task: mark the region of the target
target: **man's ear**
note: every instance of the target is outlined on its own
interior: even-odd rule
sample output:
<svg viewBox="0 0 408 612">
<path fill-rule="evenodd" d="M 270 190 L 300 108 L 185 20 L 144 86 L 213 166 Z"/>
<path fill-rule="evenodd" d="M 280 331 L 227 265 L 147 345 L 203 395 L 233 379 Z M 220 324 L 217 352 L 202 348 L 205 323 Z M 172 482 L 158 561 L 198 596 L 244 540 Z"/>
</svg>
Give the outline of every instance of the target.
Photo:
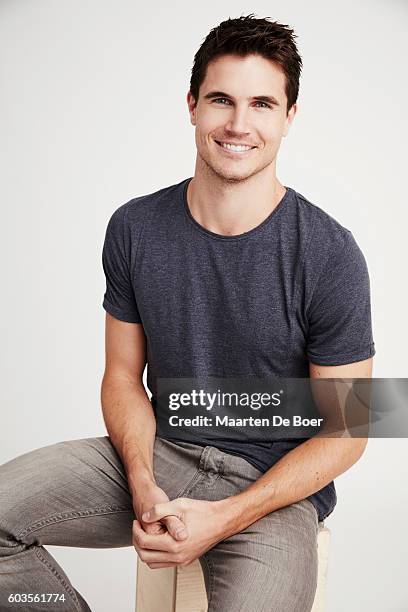
<svg viewBox="0 0 408 612">
<path fill-rule="evenodd" d="M 190 120 L 192 125 L 196 125 L 196 102 L 193 95 L 192 95 L 191 91 L 188 91 L 187 96 L 187 100 L 190 116 Z"/>
<path fill-rule="evenodd" d="M 286 136 L 288 133 L 295 116 L 298 109 L 298 105 L 297 104 L 293 104 L 289 111 L 285 120 L 285 124 L 283 132 L 283 136 Z"/>
</svg>

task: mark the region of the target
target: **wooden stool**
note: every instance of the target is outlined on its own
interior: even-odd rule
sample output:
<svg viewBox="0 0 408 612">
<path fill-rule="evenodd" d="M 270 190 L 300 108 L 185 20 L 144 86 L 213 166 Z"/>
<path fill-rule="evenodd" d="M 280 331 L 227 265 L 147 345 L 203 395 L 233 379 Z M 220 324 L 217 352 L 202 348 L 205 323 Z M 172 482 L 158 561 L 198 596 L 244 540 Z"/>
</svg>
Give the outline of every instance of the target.
<svg viewBox="0 0 408 612">
<path fill-rule="evenodd" d="M 186 567 L 172 567 L 156 569 L 152 569 L 138 558 L 137 567 L 136 612 L 207 612 L 207 599 L 203 575 L 200 563 L 198 559 Z M 325 612 L 325 596 L 330 538 L 330 532 L 328 528 L 320 526 L 317 540 L 318 552 L 318 572 L 317 587 L 312 612 Z"/>
</svg>

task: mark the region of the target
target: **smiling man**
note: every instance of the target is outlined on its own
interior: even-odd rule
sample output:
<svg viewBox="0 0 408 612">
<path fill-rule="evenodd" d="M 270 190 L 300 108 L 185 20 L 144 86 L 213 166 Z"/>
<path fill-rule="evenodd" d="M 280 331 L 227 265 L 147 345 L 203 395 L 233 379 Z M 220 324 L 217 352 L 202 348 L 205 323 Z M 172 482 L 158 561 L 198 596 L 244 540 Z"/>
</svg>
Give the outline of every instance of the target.
<svg viewBox="0 0 408 612">
<path fill-rule="evenodd" d="M 2 593 L 20 591 L 64 593 L 67 601 L 58 603 L 59 610 L 90 610 L 43 544 L 100 547 L 133 545 L 143 561 L 153 568 L 186 565 L 199 558 L 204 574 L 210 612 L 306 612 L 312 608 L 316 587 L 318 526 L 335 508 L 336 496 L 333 479 L 351 467 L 364 451 L 366 439 L 318 437 L 257 442 L 234 436 L 204 436 L 192 428 L 189 439 L 177 432 L 171 438 L 159 428 L 158 379 L 203 377 L 370 378 L 375 351 L 371 326 L 370 285 L 365 259 L 351 232 L 293 188 L 282 184 L 276 176 L 277 153 L 295 118 L 302 61 L 296 48 L 294 32 L 287 26 L 251 15 L 224 21 L 209 33 L 195 56 L 187 102 L 197 148 L 194 176 L 155 192 L 132 199 L 115 210 L 108 224 L 103 251 L 103 265 L 106 277 L 106 364 L 101 393 L 103 414 L 109 436 L 66 441 L 30 452 L 0 467 L 2 572 Z M 146 363 L 151 402 L 141 379 Z"/>
<path fill-rule="evenodd" d="M 366 262 L 350 231 L 294 189 L 283 185 L 276 176 L 276 161 L 282 138 L 287 135 L 296 114 L 301 61 L 292 30 L 281 24 L 250 16 L 225 21 L 211 31 L 195 56 L 187 102 L 197 148 L 194 176 L 157 192 L 134 199 L 116 210 L 109 223 L 103 257 L 107 282 L 104 306 L 107 311 L 108 362 L 103 389 L 104 416 L 110 437 L 127 466 L 137 517 L 134 526 L 134 545 L 142 560 L 152 568 L 189 564 L 199 557 L 204 573 L 210 612 L 261 611 L 310 611 L 316 588 L 317 562 L 316 540 L 318 525 L 333 511 L 336 501 L 333 478 L 348 469 L 361 456 L 367 440 L 316 437 L 308 440 L 285 440 L 253 443 L 244 432 L 241 438 L 197 433 L 161 430 L 157 390 L 157 378 L 198 377 L 371 377 L 373 350 L 369 283 Z M 127 402 L 118 376 L 126 377 L 139 387 L 144 364 L 143 345 L 147 342 L 148 386 L 151 391 L 154 417 L 150 405 L 139 397 Z M 154 498 L 157 484 L 172 500 L 149 505 L 149 487 Z M 131 419 L 125 428 L 118 423 L 117 402 Z M 152 510 L 141 517 L 139 510 Z"/>
</svg>

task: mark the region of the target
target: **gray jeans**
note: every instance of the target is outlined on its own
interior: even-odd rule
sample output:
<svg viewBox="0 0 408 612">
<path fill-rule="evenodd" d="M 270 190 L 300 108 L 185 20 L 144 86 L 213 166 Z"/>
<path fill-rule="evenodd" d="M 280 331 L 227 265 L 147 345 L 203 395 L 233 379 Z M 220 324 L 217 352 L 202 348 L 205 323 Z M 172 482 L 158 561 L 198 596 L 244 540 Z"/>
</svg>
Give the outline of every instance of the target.
<svg viewBox="0 0 408 612">
<path fill-rule="evenodd" d="M 108 436 L 63 441 L 37 449 L 19 456 L 0 466 L 0 610 L 83 611 L 90 608 L 57 562 L 43 545 L 95 548 L 132 547 L 132 523 L 135 517 L 124 467 Z M 220 542 L 200 558 L 205 580 L 210 612 L 309 612 L 312 606 L 317 583 L 317 536 L 319 523 L 316 510 L 309 500 L 303 500 L 264 516 L 244 530 Z M 211 446 L 204 447 L 185 442 L 175 443 L 156 436 L 154 448 L 154 472 L 157 483 L 171 499 L 185 497 L 206 500 L 218 500 L 239 493 L 263 474 L 241 457 L 223 452 Z M 9 603 L 8 598 L 11 593 L 64 594 L 66 602 L 51 603 L 40 602 Z"/>
</svg>

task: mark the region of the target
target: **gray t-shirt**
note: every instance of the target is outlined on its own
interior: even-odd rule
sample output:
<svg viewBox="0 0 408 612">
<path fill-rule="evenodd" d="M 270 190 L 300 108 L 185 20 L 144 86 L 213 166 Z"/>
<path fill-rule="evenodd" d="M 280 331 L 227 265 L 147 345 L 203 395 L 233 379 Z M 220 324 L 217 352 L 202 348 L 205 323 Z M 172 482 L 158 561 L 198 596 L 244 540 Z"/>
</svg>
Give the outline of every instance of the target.
<svg viewBox="0 0 408 612">
<path fill-rule="evenodd" d="M 152 395 L 152 404 L 156 411 L 157 378 L 232 377 L 242 376 L 300 378 L 309 377 L 309 361 L 323 365 L 340 365 L 367 359 L 375 354 L 371 323 L 370 284 L 366 261 L 351 232 L 320 208 L 290 187 L 272 213 L 257 227 L 239 236 L 221 236 L 206 229 L 195 221 L 188 208 L 186 193 L 190 178 L 179 183 L 133 199 L 116 209 L 108 222 L 102 257 L 107 286 L 102 306 L 118 320 L 142 324 L 147 338 L 147 383 Z M 217 446 L 220 450 L 241 456 L 263 472 L 303 440 L 259 442 L 191 438 L 194 443 Z M 332 512 L 336 503 L 336 494 L 333 482 L 310 497 L 321 521 Z"/>
</svg>

